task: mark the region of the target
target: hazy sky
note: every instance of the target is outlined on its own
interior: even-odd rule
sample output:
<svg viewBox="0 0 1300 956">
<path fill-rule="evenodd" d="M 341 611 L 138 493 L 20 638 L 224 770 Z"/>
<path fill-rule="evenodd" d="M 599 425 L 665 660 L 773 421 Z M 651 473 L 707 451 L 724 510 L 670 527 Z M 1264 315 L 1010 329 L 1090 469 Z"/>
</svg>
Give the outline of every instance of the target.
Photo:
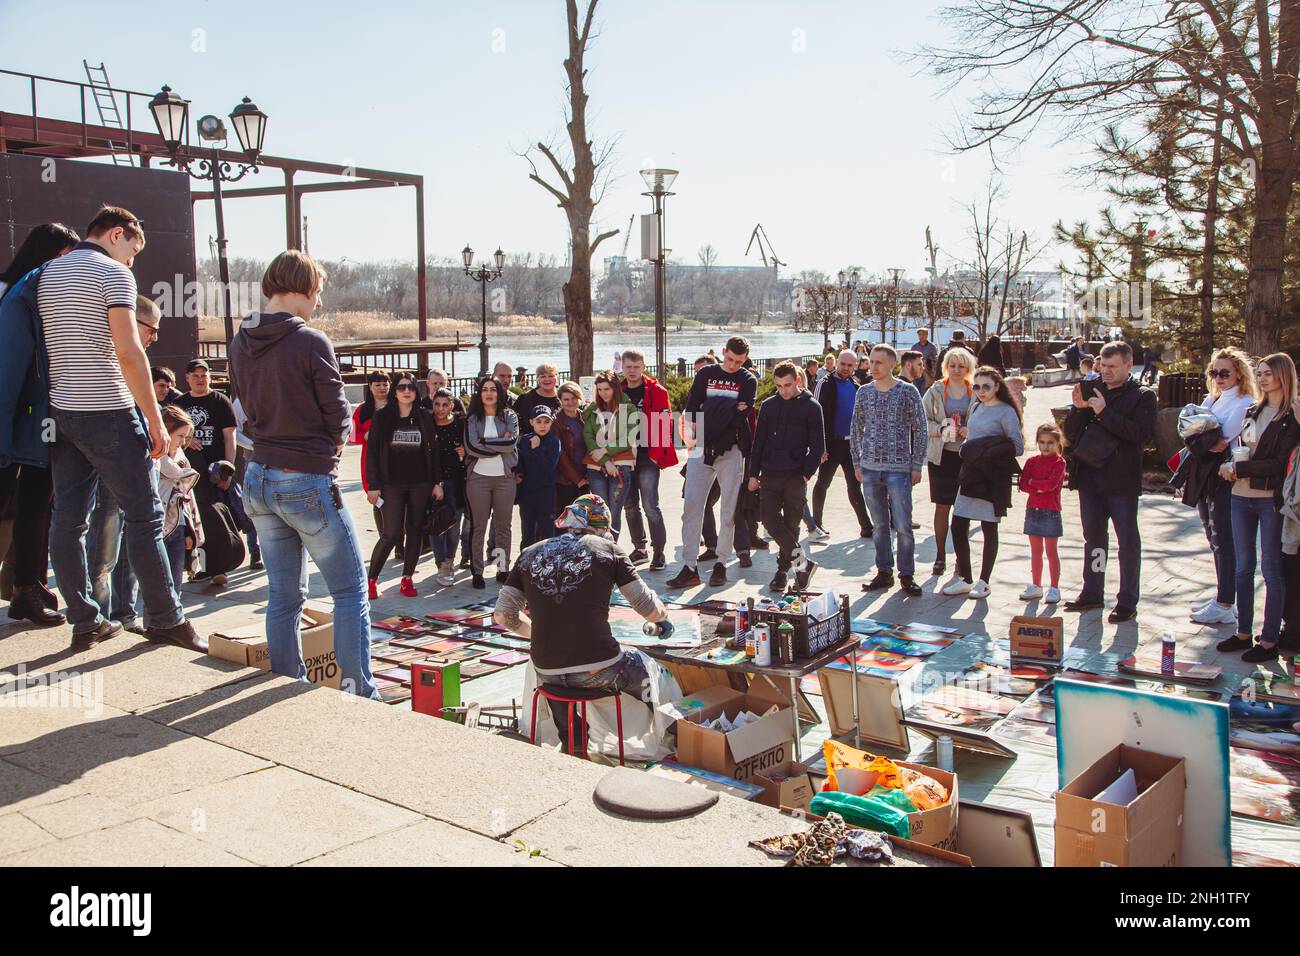
<svg viewBox="0 0 1300 956">
<path fill-rule="evenodd" d="M 599 38 L 589 56 L 590 129 L 597 139 L 618 137 L 613 183 L 596 213 L 602 227 L 625 228 L 631 214 L 649 211 L 638 168 L 658 164 L 682 171 L 668 204 L 667 238 L 674 257 L 694 261 L 700 245 L 713 243 L 723 264 L 758 263 L 743 256 L 753 225 L 761 221 L 791 271 L 856 264 L 872 271 L 898 265 L 917 275 L 925 264 L 924 227 L 930 224 L 943 253 L 962 254 L 965 223 L 957 204 L 982 191 L 988 170 L 986 156 L 948 154 L 943 132 L 959 119 L 964 100 L 939 95 L 939 84 L 899 54 L 945 38 L 936 0 L 605 0 L 598 9 Z M 562 0 L 498 0 L 295 4 L 177 0 L 166 3 L 57 2 L 4 1 L 0 21 L 9 69 L 82 80 L 82 58 L 105 61 L 114 86 L 152 92 L 166 82 L 191 101 L 191 121 L 209 111 L 224 117 L 245 94 L 269 114 L 267 153 L 416 173 L 426 177 L 426 234 L 430 255 L 456 255 L 467 241 L 479 250 L 566 252 L 567 224 L 548 193 L 527 179 L 528 164 L 516 153 L 562 129 L 565 26 Z M 327 259 L 414 257 L 414 190 L 394 189 L 304 198 L 312 253 Z M 1100 200 L 1066 172 L 1088 155 L 1087 142 L 1057 144 L 1045 135 L 1007 159 L 1006 217 L 1046 239 L 1053 221 L 1093 217 Z M 225 204 L 231 255 L 269 257 L 284 246 L 283 207 L 278 199 L 245 199 Z M 0 76 L 0 109 L 26 110 L 26 88 Z M 195 223 L 202 256 L 214 228 L 208 204 L 202 204 Z M 275 185 L 283 179 L 269 170 L 240 184 Z M 622 234 L 599 247 L 596 258 L 620 252 Z M 1060 257 L 1050 250 L 1036 265 L 1052 269 Z"/>
</svg>

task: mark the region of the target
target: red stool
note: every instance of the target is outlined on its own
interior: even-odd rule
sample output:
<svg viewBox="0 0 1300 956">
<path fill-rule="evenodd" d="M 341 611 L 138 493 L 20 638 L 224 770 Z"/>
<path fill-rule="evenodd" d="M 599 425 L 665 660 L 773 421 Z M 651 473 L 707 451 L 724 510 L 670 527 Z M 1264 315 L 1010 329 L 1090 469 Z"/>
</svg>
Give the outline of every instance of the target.
<svg viewBox="0 0 1300 956">
<path fill-rule="evenodd" d="M 568 705 L 568 753 L 574 754 L 573 726 L 575 705 L 580 706 L 582 723 L 587 727 L 587 702 L 613 698 L 615 704 L 620 766 L 625 765 L 620 693 L 616 690 L 604 689 L 582 689 L 539 684 L 535 688 L 532 701 L 532 714 L 530 728 L 530 743 L 535 744 L 538 697 L 543 697 L 550 701 L 564 703 Z M 587 741 L 583 740 L 584 746 L 582 759 L 587 759 Z"/>
</svg>

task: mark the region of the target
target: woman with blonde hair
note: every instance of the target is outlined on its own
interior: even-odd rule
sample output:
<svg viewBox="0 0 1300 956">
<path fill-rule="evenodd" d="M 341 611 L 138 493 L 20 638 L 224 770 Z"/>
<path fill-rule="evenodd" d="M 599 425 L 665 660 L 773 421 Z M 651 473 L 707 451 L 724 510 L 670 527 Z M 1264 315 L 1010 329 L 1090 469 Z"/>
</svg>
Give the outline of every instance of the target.
<svg viewBox="0 0 1300 956">
<path fill-rule="evenodd" d="M 1215 562 L 1217 587 L 1215 596 L 1192 610 L 1191 619 L 1194 623 L 1210 625 L 1235 623 L 1236 565 L 1231 518 L 1232 510 L 1232 482 L 1212 480 L 1197 508 Z M 1222 440 L 1211 449 L 1226 456 L 1228 447 L 1241 433 L 1246 414 L 1258 396 L 1255 379 L 1248 356 L 1238 348 L 1222 348 L 1213 353 L 1206 374 L 1208 393 L 1200 404 L 1212 411 L 1220 425 Z"/>
<path fill-rule="evenodd" d="M 1249 663 L 1271 663 L 1277 661 L 1286 586 L 1281 561 L 1283 519 L 1275 502 L 1280 495 L 1291 454 L 1300 442 L 1300 427 L 1293 410 L 1297 389 L 1295 364 L 1286 353 L 1274 353 L 1260 360 L 1254 370 L 1261 398 L 1247 411 L 1240 435 L 1229 460 L 1221 466 L 1220 477 L 1232 483 L 1232 524 L 1236 571 L 1237 634 L 1216 645 L 1220 652 L 1243 651 L 1242 660 Z M 1257 542 L 1266 591 L 1264 621 L 1258 644 L 1253 639 Z"/>
<path fill-rule="evenodd" d="M 960 448 L 967 434 L 967 422 L 973 399 L 972 380 L 975 369 L 975 357 L 965 349 L 950 349 L 945 356 L 942 367 L 943 377 L 927 390 L 922 401 L 927 423 L 927 466 L 931 501 L 934 506 L 934 529 L 936 544 L 936 558 L 932 570 L 933 576 L 941 576 L 946 569 L 946 542 L 948 537 L 950 512 L 957 495 L 961 465 Z"/>
</svg>

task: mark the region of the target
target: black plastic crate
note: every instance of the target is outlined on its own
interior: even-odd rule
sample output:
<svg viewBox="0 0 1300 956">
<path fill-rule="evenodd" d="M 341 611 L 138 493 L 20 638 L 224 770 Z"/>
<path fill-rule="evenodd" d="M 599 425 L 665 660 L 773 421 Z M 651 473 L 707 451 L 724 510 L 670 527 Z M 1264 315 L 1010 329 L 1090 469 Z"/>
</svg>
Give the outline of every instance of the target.
<svg viewBox="0 0 1300 956">
<path fill-rule="evenodd" d="M 817 620 L 802 612 L 790 612 L 754 607 L 750 613 L 750 628 L 759 622 L 771 625 L 772 657 L 774 663 L 785 663 L 812 658 L 847 638 L 851 632 L 848 596 L 843 596 L 837 612 L 823 619 Z M 778 627 L 783 622 L 789 622 L 794 630 L 792 659 L 782 655 L 778 635 Z M 798 595 L 805 605 L 809 599 L 817 597 L 816 593 L 802 592 Z"/>
</svg>

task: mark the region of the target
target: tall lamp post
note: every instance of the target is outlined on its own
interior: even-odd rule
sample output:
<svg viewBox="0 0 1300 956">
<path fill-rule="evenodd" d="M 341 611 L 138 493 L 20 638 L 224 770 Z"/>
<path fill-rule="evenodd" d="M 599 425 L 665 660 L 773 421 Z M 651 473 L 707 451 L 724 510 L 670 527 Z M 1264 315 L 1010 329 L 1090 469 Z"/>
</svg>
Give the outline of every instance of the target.
<svg viewBox="0 0 1300 956">
<path fill-rule="evenodd" d="M 852 334 L 854 327 L 852 316 L 852 295 L 859 285 L 860 275 L 856 268 L 847 274 L 842 270 L 837 273 L 840 289 L 844 293 L 845 311 L 845 318 L 846 342 L 852 347 Z"/>
<path fill-rule="evenodd" d="M 462 253 L 465 274 L 480 284 L 482 296 L 480 355 L 480 377 L 488 374 L 488 344 L 486 332 L 486 284 L 502 276 L 505 255 L 499 247 L 493 254 L 495 269 L 481 264 L 477 269 L 473 268 L 473 249 L 467 244 Z"/>
<path fill-rule="evenodd" d="M 667 196 L 675 195 L 670 190 L 679 171 L 671 169 L 656 168 L 639 170 L 648 190 L 642 194 L 653 198 L 656 254 L 653 260 L 655 267 L 655 345 L 657 374 L 662 378 L 666 365 L 666 325 L 665 308 L 666 294 L 665 279 L 666 259 L 664 223 L 664 201 Z"/>
<path fill-rule="evenodd" d="M 899 323 L 899 305 L 898 292 L 900 275 L 906 270 L 900 267 L 893 267 L 888 270 L 892 273 L 893 280 L 892 301 L 892 344 L 896 349 L 897 345 L 897 335 Z"/>
<path fill-rule="evenodd" d="M 188 173 L 192 178 L 212 182 L 216 228 L 216 239 L 224 315 L 225 336 L 227 344 L 233 339 L 233 314 L 221 191 L 222 183 L 237 182 L 250 172 L 258 173 L 257 159 L 262 151 L 268 117 L 245 96 L 228 116 L 248 162 L 239 163 L 237 174 L 234 164 L 221 158 L 221 151 L 226 144 L 227 134 L 224 121 L 211 114 L 200 117 L 197 124 L 200 139 L 210 146 L 210 155 L 182 156 L 181 147 L 187 125 L 189 103 L 165 84 L 149 105 L 159 132 L 170 153 L 168 164 Z"/>
</svg>

